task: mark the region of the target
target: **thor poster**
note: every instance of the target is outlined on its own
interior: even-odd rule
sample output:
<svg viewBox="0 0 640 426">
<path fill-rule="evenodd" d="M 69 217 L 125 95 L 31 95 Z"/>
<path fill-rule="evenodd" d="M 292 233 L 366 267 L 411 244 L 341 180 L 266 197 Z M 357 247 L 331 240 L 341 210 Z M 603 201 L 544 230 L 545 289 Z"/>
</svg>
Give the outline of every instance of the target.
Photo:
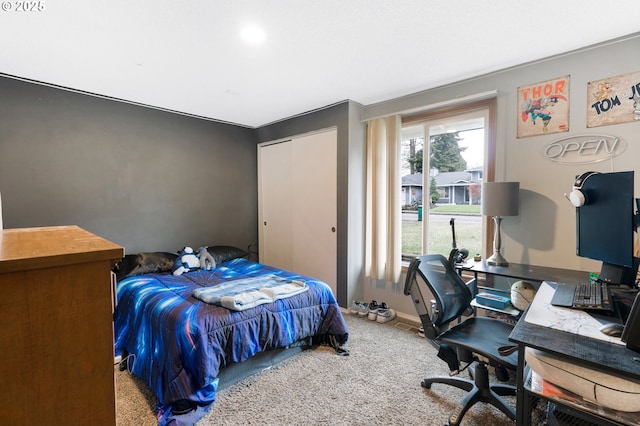
<svg viewBox="0 0 640 426">
<path fill-rule="evenodd" d="M 570 76 L 565 76 L 556 79 L 523 86 L 518 88 L 518 103 L 519 107 L 517 123 L 517 138 L 543 135 L 569 131 L 569 90 Z"/>
</svg>

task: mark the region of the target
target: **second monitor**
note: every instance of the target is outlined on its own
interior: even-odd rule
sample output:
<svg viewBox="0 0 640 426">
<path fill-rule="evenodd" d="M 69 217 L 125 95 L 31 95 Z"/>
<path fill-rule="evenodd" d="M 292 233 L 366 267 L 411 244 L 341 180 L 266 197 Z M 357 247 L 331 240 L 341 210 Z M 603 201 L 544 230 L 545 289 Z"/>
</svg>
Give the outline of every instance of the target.
<svg viewBox="0 0 640 426">
<path fill-rule="evenodd" d="M 601 261 L 602 265 L 600 276 L 600 280 L 612 284 L 635 286 L 636 275 L 639 261 L 635 254 L 634 243 L 634 235 L 637 225 L 637 215 L 635 211 L 634 190 L 634 172 L 630 171 L 607 173 L 589 172 L 578 177 L 577 181 L 581 180 L 580 189 L 584 197 L 584 204 L 576 209 L 576 248 L 579 256 Z"/>
</svg>

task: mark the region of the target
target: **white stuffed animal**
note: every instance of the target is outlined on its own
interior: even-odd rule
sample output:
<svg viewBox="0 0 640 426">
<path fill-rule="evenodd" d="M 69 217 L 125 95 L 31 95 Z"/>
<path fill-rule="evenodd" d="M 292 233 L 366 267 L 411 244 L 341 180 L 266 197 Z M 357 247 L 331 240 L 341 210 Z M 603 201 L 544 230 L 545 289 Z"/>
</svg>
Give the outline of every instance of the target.
<svg viewBox="0 0 640 426">
<path fill-rule="evenodd" d="M 201 269 L 209 271 L 216 267 L 216 262 L 215 260 L 208 251 L 206 246 L 201 248 L 200 246 L 198 256 L 199 260 Z"/>
<path fill-rule="evenodd" d="M 191 247 L 186 246 L 179 252 L 177 257 L 174 263 L 173 270 L 173 275 L 177 276 L 190 271 L 200 268 L 200 261 L 196 255 Z"/>
</svg>

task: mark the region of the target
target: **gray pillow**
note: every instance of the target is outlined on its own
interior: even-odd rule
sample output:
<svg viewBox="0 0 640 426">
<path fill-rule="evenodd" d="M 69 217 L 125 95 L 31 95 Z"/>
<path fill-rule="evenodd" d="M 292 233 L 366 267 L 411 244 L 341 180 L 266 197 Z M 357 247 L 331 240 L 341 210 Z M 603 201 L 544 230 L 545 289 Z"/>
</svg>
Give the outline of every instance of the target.
<svg viewBox="0 0 640 426">
<path fill-rule="evenodd" d="M 218 245 L 214 246 L 210 246 L 206 249 L 209 252 L 216 262 L 216 264 L 220 264 L 227 261 L 238 258 L 243 258 L 247 257 L 250 253 L 237 247 L 224 245 Z"/>
<path fill-rule="evenodd" d="M 113 270 L 116 274 L 117 281 L 119 281 L 130 276 L 148 273 L 171 271 L 178 254 L 165 252 L 144 252 L 141 253 L 126 255 L 120 262 L 115 265 Z"/>
</svg>

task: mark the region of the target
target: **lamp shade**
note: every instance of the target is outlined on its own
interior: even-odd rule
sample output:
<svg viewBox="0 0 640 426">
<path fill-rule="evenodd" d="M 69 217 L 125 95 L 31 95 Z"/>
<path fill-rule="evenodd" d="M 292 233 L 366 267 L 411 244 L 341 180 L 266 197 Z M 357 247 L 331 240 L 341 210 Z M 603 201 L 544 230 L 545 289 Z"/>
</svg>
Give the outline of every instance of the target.
<svg viewBox="0 0 640 426">
<path fill-rule="evenodd" d="M 517 216 L 519 213 L 519 182 L 486 182 L 482 184 L 482 214 L 489 216 Z"/>
</svg>

